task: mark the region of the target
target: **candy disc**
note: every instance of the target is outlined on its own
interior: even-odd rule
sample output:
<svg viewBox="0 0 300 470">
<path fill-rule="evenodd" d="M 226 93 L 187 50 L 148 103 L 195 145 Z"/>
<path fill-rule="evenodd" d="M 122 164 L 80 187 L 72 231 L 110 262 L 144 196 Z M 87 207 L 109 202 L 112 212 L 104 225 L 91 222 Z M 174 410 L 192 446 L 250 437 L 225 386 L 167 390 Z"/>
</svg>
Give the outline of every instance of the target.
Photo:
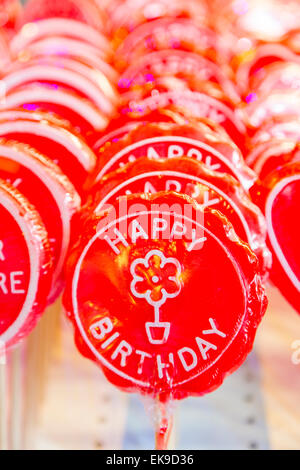
<svg viewBox="0 0 300 470">
<path fill-rule="evenodd" d="M 107 175 L 93 189 L 93 194 L 88 197 L 87 206 L 82 209 L 83 214 L 92 211 L 99 213 L 108 205 L 113 203 L 115 199 L 128 194 L 148 193 L 153 194 L 164 191 L 175 191 L 192 197 L 200 204 L 203 209 L 207 207 L 220 211 L 232 224 L 238 236 L 249 244 L 258 257 L 264 275 L 271 265 L 271 257 L 266 245 L 266 228 L 263 215 L 256 206 L 252 203 L 240 184 L 227 174 L 215 172 L 196 160 L 185 157 L 155 160 L 144 158 L 139 159 L 135 162 L 128 164 L 123 168 Z"/>
<path fill-rule="evenodd" d="M 0 104 L 0 109 L 21 108 L 32 111 L 33 110 L 42 109 L 53 112 L 70 122 L 74 128 L 84 135 L 98 131 L 103 131 L 109 122 L 102 112 L 90 101 L 81 97 L 78 93 L 72 92 L 69 89 L 57 86 L 53 87 L 49 85 L 40 83 L 40 84 L 35 83 L 33 84 L 28 84 L 13 91 L 5 96 L 4 104 Z"/>
<path fill-rule="evenodd" d="M 74 21 L 79 24 L 78 26 L 74 26 L 74 29 L 79 28 L 80 29 L 80 22 L 85 23 L 99 30 L 105 30 L 106 20 L 106 16 L 100 7 L 99 2 L 92 0 L 65 0 L 62 2 L 59 0 L 51 0 L 51 2 L 43 0 L 27 0 L 21 19 L 20 17 L 20 24 L 27 26 L 26 23 L 32 23 L 36 24 L 37 20 L 51 19 L 54 21 L 60 20 L 66 18 Z"/>
<path fill-rule="evenodd" d="M 88 175 L 96 165 L 96 156 L 83 139 L 72 128 L 69 123 L 48 113 L 23 111 L 19 110 L 13 110 L 9 111 L 0 111 L 0 136 L 9 139 L 25 143 L 29 145 L 48 157 L 56 163 L 68 177 L 75 187 L 77 191 L 82 192 L 83 185 Z"/>
<path fill-rule="evenodd" d="M 300 161 L 299 143 L 289 140 L 279 140 L 273 139 L 268 142 L 258 145 L 255 149 L 249 156 L 249 163 L 254 170 L 259 176 L 263 180 L 271 173 L 278 168 L 288 163 Z"/>
<path fill-rule="evenodd" d="M 274 262 L 271 274 L 273 281 L 287 299 L 295 308 L 300 314 L 300 256 L 299 245 L 300 229 L 299 224 L 295 221 L 299 212 L 300 190 L 300 162 L 287 164 L 270 174 L 263 183 L 263 188 L 260 192 L 261 196 L 260 203 L 265 213 L 267 224 L 270 245 L 272 249 Z"/>
<path fill-rule="evenodd" d="M 176 49 L 194 52 L 202 56 L 217 62 L 218 37 L 214 31 L 202 25 L 197 24 L 189 19 L 185 18 L 165 18 L 154 20 L 149 23 L 143 24 L 133 30 L 124 40 L 116 52 L 115 62 L 121 71 L 126 65 L 132 64 L 135 59 L 147 53 L 167 49 Z"/>
<path fill-rule="evenodd" d="M 59 86 L 61 86 L 71 91 L 76 93 L 85 99 L 89 99 L 104 114 L 111 115 L 114 111 L 113 101 L 117 101 L 112 87 L 106 79 L 106 86 L 104 90 L 98 84 L 102 82 L 95 79 L 96 71 L 93 74 L 91 69 L 70 59 L 64 58 L 45 58 L 30 62 L 26 64 L 22 63 L 15 64 L 2 79 L 6 92 L 9 93 L 27 84 L 33 83 L 44 84 L 55 89 Z M 103 93 L 107 89 L 107 96 Z M 102 81 L 106 78 L 101 75 Z"/>
<path fill-rule="evenodd" d="M 251 349 L 257 327 L 266 308 L 266 299 L 260 280 L 257 259 L 246 244 L 242 243 L 225 217 L 209 209 L 204 211 L 187 196 L 164 192 L 157 195 L 122 197 L 111 210 L 99 217 L 92 218 L 84 234 L 71 253 L 68 265 L 68 284 L 64 299 L 66 309 L 75 326 L 76 343 L 83 354 L 101 365 L 110 381 L 122 389 L 133 392 L 137 391 L 164 399 L 172 398 L 179 399 L 191 395 L 202 395 L 218 387 L 226 375 L 241 364 Z"/>
<path fill-rule="evenodd" d="M 246 165 L 237 147 L 220 136 L 216 136 L 207 128 L 205 133 L 200 130 L 197 126 L 179 125 L 172 123 L 161 123 L 156 125 L 154 124 L 140 125 L 134 129 L 124 138 L 106 148 L 100 149 L 100 158 L 94 173 L 90 179 L 92 183 L 94 179 L 97 183 L 104 175 L 137 159 L 146 156 L 153 159 L 162 158 L 170 158 L 186 156 L 199 160 L 206 164 L 210 169 L 230 174 L 240 181 L 244 188 L 247 190 L 252 186 L 257 177 Z"/>
<path fill-rule="evenodd" d="M 70 237 L 70 224 L 72 216 L 80 206 L 80 198 L 72 185 L 53 162 L 30 148 L 30 147 L 12 142 L 7 142 L 1 139 L 0 144 L 0 177 L 4 179 L 20 190 L 25 196 L 37 209 L 48 232 L 51 249 L 51 253 L 53 257 L 53 284 L 50 302 L 57 296 L 63 286 L 61 280 L 61 276 L 65 258 L 68 249 Z"/>
<path fill-rule="evenodd" d="M 1 219 L 0 242 L 0 342 L 8 348 L 16 344 L 32 330 L 45 307 L 51 284 L 52 276 L 52 269 L 49 244 L 46 230 L 35 208 L 31 206 L 22 194 L 10 185 L 0 180 L 0 215 Z"/>
</svg>

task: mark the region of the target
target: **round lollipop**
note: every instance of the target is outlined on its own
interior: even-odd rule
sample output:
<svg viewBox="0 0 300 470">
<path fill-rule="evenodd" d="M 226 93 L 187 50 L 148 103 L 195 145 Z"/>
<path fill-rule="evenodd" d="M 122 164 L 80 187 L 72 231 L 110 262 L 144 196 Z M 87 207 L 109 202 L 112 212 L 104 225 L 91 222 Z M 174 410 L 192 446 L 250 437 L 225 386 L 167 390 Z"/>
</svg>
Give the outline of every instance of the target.
<svg viewBox="0 0 300 470">
<path fill-rule="evenodd" d="M 110 381 L 123 390 L 145 394 L 164 404 L 171 399 L 181 399 L 193 395 L 199 396 L 209 392 L 221 385 L 226 375 L 241 365 L 252 347 L 257 327 L 266 309 L 266 298 L 260 279 L 258 261 L 248 246 L 237 237 L 231 225 L 217 210 L 203 209 L 187 196 L 169 192 L 153 195 L 136 195 L 119 199 L 111 209 L 99 216 L 93 216 L 71 254 L 68 262 L 67 287 L 64 297 L 64 305 L 75 327 L 75 340 L 80 351 L 101 366 Z"/>
<path fill-rule="evenodd" d="M 46 230 L 39 215 L 36 210 L 18 190 L 1 179 L 0 187 L 1 238 L 0 243 L 0 305 L 1 309 L 0 320 L 0 342 L 7 349 L 15 345 L 23 338 L 27 336 L 36 324 L 46 305 L 52 279 L 52 265 L 50 253 L 50 247 Z"/>
<path fill-rule="evenodd" d="M 10 110 L 6 111 L 0 111 L 0 136 L 27 144 L 34 148 L 54 161 L 68 177 L 75 187 L 78 192 L 82 193 L 83 185 L 88 175 L 94 168 L 96 164 L 96 156 L 83 139 L 72 128 L 69 123 L 48 113 L 17 110 Z"/>
<path fill-rule="evenodd" d="M 1 309 L 0 318 L 0 450 L 7 450 L 9 446 L 9 418 L 18 426 L 14 430 L 11 444 L 15 443 L 21 432 L 20 402 L 22 401 L 24 391 L 22 386 L 20 349 L 10 352 L 11 348 L 17 346 L 33 329 L 46 306 L 52 280 L 52 260 L 47 232 L 37 211 L 19 191 L 4 181 L 0 179 L 0 213 L 1 217 L 0 254 L 0 305 Z M 8 368 L 8 357 L 10 364 Z"/>
<path fill-rule="evenodd" d="M 277 118 L 272 118 L 265 122 L 263 126 L 259 129 L 257 131 L 251 138 L 249 147 L 252 152 L 253 148 L 254 147 L 261 144 L 266 143 L 272 140 L 290 140 L 298 142 L 300 139 L 300 117 L 286 116 L 280 116 Z M 247 161 L 248 163 L 248 156 Z"/>
<path fill-rule="evenodd" d="M 38 20 L 41 20 L 49 18 L 66 18 L 75 20 L 79 22 L 85 23 L 101 31 L 105 31 L 106 27 L 106 16 L 100 7 L 99 3 L 93 0 L 64 0 L 64 2 L 57 0 L 53 0 L 50 2 L 43 0 L 29 0 L 24 8 L 22 16 L 18 25 L 23 25 L 27 23 L 34 23 Z"/>
<path fill-rule="evenodd" d="M 100 83 L 108 80 L 115 85 L 117 84 L 119 74 L 117 72 L 114 68 L 107 63 L 106 54 L 91 44 L 83 42 L 81 40 L 59 36 L 52 36 L 48 38 L 43 38 L 27 46 L 27 48 L 19 51 L 16 58 L 20 63 L 25 63 L 33 59 L 44 57 L 69 58 L 75 59 L 77 63 L 81 63 L 93 69 L 88 72 L 95 77 L 94 78 L 98 77 Z M 101 75 L 104 74 L 105 78 Z"/>
<path fill-rule="evenodd" d="M 294 222 L 298 213 L 300 193 L 300 162 L 289 163 L 275 170 L 267 176 L 259 190 L 257 200 L 265 214 L 268 230 L 269 242 L 273 252 L 273 265 L 271 273 L 272 280 L 295 309 L 300 313 L 300 265 L 299 242 L 300 231 L 299 224 Z"/>
<path fill-rule="evenodd" d="M 261 96 L 257 97 L 257 99 L 249 103 L 245 108 L 245 120 L 251 131 L 251 128 L 256 130 L 261 127 L 264 123 L 273 118 L 279 118 L 287 116 L 295 118 L 299 118 L 300 94 L 299 90 L 279 90 L 281 91 L 273 90 Z"/>
<path fill-rule="evenodd" d="M 195 53 L 181 50 L 168 49 L 146 54 L 133 61 L 123 73 L 120 78 L 119 83 L 120 90 L 132 89 L 136 92 L 135 88 L 139 86 L 143 89 L 148 85 L 153 82 L 153 88 L 157 88 L 158 79 L 165 76 L 170 78 L 171 90 L 173 86 L 175 77 L 187 84 L 193 91 L 203 91 L 206 82 L 217 85 L 224 94 L 223 101 L 238 103 L 240 98 L 233 84 L 223 72 L 220 66 L 218 66 L 213 62 Z"/>
<path fill-rule="evenodd" d="M 153 194 L 163 191 L 175 191 L 192 197 L 204 208 L 209 207 L 220 211 L 232 224 L 238 236 L 247 242 L 258 257 L 261 265 L 262 274 L 266 274 L 271 265 L 271 258 L 270 253 L 266 246 L 266 228 L 263 215 L 251 201 L 239 183 L 229 175 L 213 171 L 197 160 L 185 157 L 156 160 L 141 158 L 112 173 L 107 174 L 93 189 L 93 193 L 88 196 L 87 203 L 82 211 L 83 215 L 92 212 L 99 214 L 108 204 L 112 204 L 117 197 L 130 194 L 149 193 Z"/>
<path fill-rule="evenodd" d="M 142 24 L 133 30 L 124 40 L 116 51 L 115 62 L 117 68 L 122 71 L 131 64 L 138 58 L 150 52 L 166 49 L 176 49 L 194 52 L 215 62 L 219 61 L 217 51 L 220 46 L 216 33 L 211 29 L 203 25 L 196 24 L 192 20 L 185 18 L 173 18 L 167 17 L 151 21 L 150 23 Z"/>
<path fill-rule="evenodd" d="M 195 125 L 180 125 L 172 123 L 161 123 L 159 124 L 141 124 L 127 134 L 127 136 L 117 142 L 113 143 L 108 147 L 104 147 L 99 151 L 102 155 L 98 162 L 96 169 L 89 179 L 87 186 L 99 181 L 105 174 L 139 158 L 146 156 L 153 159 L 162 158 L 170 158 L 186 156 L 196 159 L 205 163 L 211 169 L 231 174 L 240 181 L 244 188 L 247 190 L 252 186 L 257 177 L 245 164 L 241 154 L 237 147 L 227 139 L 215 134 L 206 125 L 204 133 Z"/>
<path fill-rule="evenodd" d="M 118 44 L 134 29 L 139 25 L 147 22 L 151 22 L 156 19 L 168 17 L 175 18 L 177 17 L 192 18 L 200 24 L 206 24 L 207 20 L 207 8 L 206 3 L 192 0 L 185 2 L 181 0 L 174 0 L 172 3 L 166 0 L 159 0 L 152 4 L 145 0 L 117 0 L 109 2 L 107 9 L 110 20 L 111 29 L 114 34 L 114 41 Z"/>
<path fill-rule="evenodd" d="M 4 85 L 7 94 L 27 84 L 33 83 L 44 84 L 55 89 L 59 86 L 61 86 L 71 91 L 76 93 L 85 99 L 89 99 L 104 115 L 112 115 L 114 112 L 114 103 L 118 100 L 113 88 L 103 74 L 99 77 L 96 72 L 89 67 L 67 58 L 49 58 L 51 57 L 37 60 L 33 60 L 28 63 L 14 63 L 10 68 L 8 72 L 2 79 L 3 87 Z"/>
<path fill-rule="evenodd" d="M 88 100 L 83 98 L 77 93 L 71 92 L 69 89 L 57 86 L 52 86 L 40 83 L 40 84 L 35 83 L 26 85 L 6 94 L 5 97 L 0 105 L 0 109 L 22 108 L 29 111 L 40 109 L 53 112 L 70 122 L 74 128 L 86 136 L 97 131 L 103 131 L 106 127 L 108 123 L 108 119 L 104 115 L 93 103 Z"/>
<path fill-rule="evenodd" d="M 270 43 L 266 44 L 262 44 L 248 53 L 245 58 L 242 58 L 237 68 L 236 75 L 236 82 L 242 94 L 246 95 L 251 91 L 255 92 L 256 88 L 254 84 L 257 77 L 263 77 L 271 64 L 278 64 L 286 62 L 291 62 L 299 63 L 299 57 L 282 44 L 275 44 Z"/>
<path fill-rule="evenodd" d="M 12 142 L 7 142 L 1 139 L 0 144 L 0 177 L 8 181 L 20 190 L 36 208 L 41 216 L 48 233 L 54 264 L 53 280 L 51 296 L 49 302 L 53 301 L 61 291 L 63 285 L 61 276 L 66 254 L 68 249 L 70 237 L 70 222 L 73 214 L 79 209 L 81 201 L 79 196 L 70 182 L 53 162 L 35 151 L 28 146 Z"/>
<path fill-rule="evenodd" d="M 271 141 L 258 145 L 254 151 L 249 154 L 248 162 L 261 179 L 263 180 L 273 171 L 288 163 L 300 161 L 300 154 L 299 143 L 291 140 L 279 140 L 273 139 Z"/>
<path fill-rule="evenodd" d="M 151 96 L 138 98 L 133 99 L 130 103 L 131 108 L 142 115 L 158 109 L 162 109 L 167 106 L 174 106 L 185 110 L 186 117 L 199 118 L 207 118 L 222 126 L 223 128 L 239 148 L 243 149 L 245 137 L 246 128 L 241 118 L 240 110 L 236 108 L 235 110 L 231 107 L 205 93 L 193 91 L 186 88 L 180 91 L 167 91 L 159 92 L 159 90 L 151 92 Z"/>
</svg>

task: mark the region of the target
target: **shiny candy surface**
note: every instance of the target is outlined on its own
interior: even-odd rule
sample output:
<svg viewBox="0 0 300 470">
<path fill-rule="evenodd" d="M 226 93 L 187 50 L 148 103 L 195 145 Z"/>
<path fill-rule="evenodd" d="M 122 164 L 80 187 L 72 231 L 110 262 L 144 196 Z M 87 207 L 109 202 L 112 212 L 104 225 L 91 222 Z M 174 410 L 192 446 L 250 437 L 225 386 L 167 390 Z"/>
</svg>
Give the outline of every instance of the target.
<svg viewBox="0 0 300 470">
<path fill-rule="evenodd" d="M 266 246 L 266 228 L 263 215 L 250 199 L 239 183 L 229 175 L 213 171 L 197 160 L 185 157 L 175 158 L 152 160 L 154 159 L 141 158 L 112 173 L 107 174 L 93 189 L 92 193 L 88 198 L 86 206 L 82 210 L 83 215 L 92 211 L 99 214 L 109 204 L 113 204 L 115 199 L 128 194 L 148 193 L 153 194 L 163 191 L 175 191 L 192 197 L 204 208 L 208 207 L 220 211 L 232 224 L 238 236 L 248 243 L 259 258 L 262 274 L 265 275 L 271 265 L 271 256 Z"/>
<path fill-rule="evenodd" d="M 122 139 L 106 148 L 104 147 L 99 150 L 101 157 L 98 162 L 97 166 L 89 181 L 92 186 L 94 179 L 97 183 L 105 174 L 125 165 L 126 163 L 134 161 L 138 158 L 146 156 L 153 159 L 160 158 L 169 158 L 187 156 L 203 162 L 210 168 L 217 171 L 226 172 L 236 177 L 247 191 L 251 187 L 257 178 L 255 174 L 247 167 L 238 148 L 227 140 L 212 132 L 209 128 L 204 126 L 205 132 L 195 124 L 194 126 L 167 123 L 140 125 L 130 132 Z"/>
<path fill-rule="evenodd" d="M 300 229 L 299 224 L 294 222 L 298 212 L 300 196 L 300 162 L 286 164 L 269 174 L 265 180 L 259 193 L 258 200 L 265 213 L 268 228 L 269 242 L 273 252 L 274 257 L 273 267 L 271 273 L 272 280 L 295 309 L 300 313 L 300 269 L 299 246 Z"/>
<path fill-rule="evenodd" d="M 0 242 L 0 339 L 2 346 L 9 348 L 17 344 L 20 340 L 28 335 L 36 323 L 46 305 L 52 278 L 52 268 L 49 243 L 46 230 L 36 210 L 21 193 L 1 179 L 0 184 L 0 213 L 1 219 Z"/>
<path fill-rule="evenodd" d="M 235 234 L 227 219 L 215 211 L 202 209 L 186 196 L 166 192 L 153 195 L 121 198 L 113 211 L 99 217 L 92 217 L 83 235 L 72 251 L 68 263 L 68 283 L 64 298 L 64 305 L 75 327 L 75 339 L 80 352 L 100 364 L 110 382 L 127 391 L 144 393 L 163 401 L 170 398 L 181 399 L 191 395 L 202 395 L 217 388 L 228 374 L 241 364 L 251 349 L 257 327 L 266 309 L 266 298 L 258 275 L 258 264 L 256 256 Z M 125 201 L 127 209 L 121 214 L 119 210 Z M 162 204 L 164 211 L 157 209 Z"/>
<path fill-rule="evenodd" d="M 27 146 L 10 141 L 0 140 L 0 177 L 4 179 L 20 190 L 25 196 L 35 207 L 41 216 L 43 222 L 47 230 L 53 259 L 53 282 L 50 302 L 60 293 L 63 286 L 61 276 L 66 254 L 68 249 L 70 234 L 70 224 L 71 218 L 75 211 L 79 209 L 80 205 L 80 198 L 72 185 L 53 162 Z"/>
</svg>

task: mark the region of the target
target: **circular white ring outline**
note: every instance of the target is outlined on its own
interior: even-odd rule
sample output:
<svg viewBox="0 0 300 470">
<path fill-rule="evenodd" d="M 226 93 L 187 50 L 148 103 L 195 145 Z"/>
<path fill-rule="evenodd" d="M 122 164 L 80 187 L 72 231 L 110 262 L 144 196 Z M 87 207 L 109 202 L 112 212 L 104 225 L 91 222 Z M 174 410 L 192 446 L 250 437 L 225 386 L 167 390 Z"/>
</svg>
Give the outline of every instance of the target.
<svg viewBox="0 0 300 470">
<path fill-rule="evenodd" d="M 7 343 L 18 334 L 32 311 L 32 307 L 35 302 L 39 279 L 39 257 L 32 242 L 32 236 L 24 219 L 19 212 L 9 200 L 4 200 L 2 197 L 0 204 L 11 214 L 24 236 L 27 246 L 30 264 L 30 281 L 28 287 L 27 293 L 21 312 L 11 326 L 0 336 L 0 340 Z"/>
<path fill-rule="evenodd" d="M 87 123 L 96 130 L 102 131 L 107 126 L 108 120 L 89 100 L 80 99 L 78 94 L 73 94 L 65 90 L 57 90 L 46 88 L 43 86 L 32 88 L 32 85 L 27 85 L 23 88 L 14 90 L 8 95 L 4 97 L 0 105 L 0 109 L 5 110 L 8 108 L 12 108 L 21 106 L 27 103 L 33 103 L 37 102 L 44 103 L 48 103 L 60 106 L 66 107 L 79 116 Z"/>
<path fill-rule="evenodd" d="M 81 266 L 86 255 L 93 243 L 108 229 L 117 223 L 130 218 L 143 215 L 156 214 L 161 215 L 176 216 L 176 214 L 168 212 L 150 211 L 142 211 L 129 216 L 126 215 L 110 223 L 95 234 L 85 247 L 78 260 L 74 271 L 74 275 L 72 283 L 72 299 L 75 321 L 86 344 L 97 359 L 108 369 L 124 379 L 144 387 L 151 387 L 151 384 L 140 381 L 133 378 L 119 370 L 104 358 L 99 353 L 89 339 L 81 322 L 79 314 L 76 294 L 79 280 Z M 173 384 L 174 387 L 179 386 L 198 377 L 215 365 L 231 345 L 239 333 L 244 322 L 246 315 L 248 301 L 247 300 L 247 291 L 240 271 L 238 265 L 224 245 L 214 234 L 197 222 L 181 214 L 180 217 L 196 225 L 210 235 L 223 249 L 230 260 L 242 286 L 244 296 L 245 310 L 239 325 L 236 329 L 231 340 L 221 353 L 208 367 L 197 374 L 183 381 Z"/>
<path fill-rule="evenodd" d="M 199 178 L 199 177 L 176 171 L 162 170 L 164 171 L 153 171 L 137 175 L 125 181 L 117 186 L 112 190 L 105 196 L 94 210 L 95 214 L 96 213 L 100 212 L 104 204 L 106 204 L 117 192 L 133 183 L 142 179 L 149 178 L 156 176 L 169 176 L 173 177 L 184 178 L 191 181 L 195 181 L 208 187 L 217 193 L 218 193 L 230 204 L 238 215 L 241 221 L 247 237 L 249 244 L 253 244 L 253 238 L 251 233 L 247 222 L 244 216 L 238 206 L 221 190 L 217 187 L 203 179 Z"/>
<path fill-rule="evenodd" d="M 279 260 L 286 274 L 293 284 L 296 289 L 300 292 L 300 281 L 294 273 L 289 264 L 281 248 L 277 238 L 275 232 L 272 221 L 272 207 L 274 202 L 276 198 L 282 190 L 292 182 L 300 180 L 300 175 L 295 175 L 283 179 L 270 193 L 267 199 L 266 204 L 266 209 L 265 209 L 269 235 L 270 240 L 277 257 Z"/>
<path fill-rule="evenodd" d="M 64 191 L 61 191 L 60 186 L 48 175 L 46 171 L 41 171 L 41 164 L 25 154 L 20 153 L 19 151 L 11 147 L 7 147 L 0 144 L 0 156 L 6 158 L 10 159 L 19 163 L 34 174 L 42 183 L 46 188 L 55 202 L 58 211 L 61 217 L 61 225 L 62 237 L 59 255 L 53 275 L 53 286 L 61 274 L 61 272 L 69 245 L 70 235 L 70 223 L 71 215 L 65 204 L 66 200 L 66 195 Z"/>
<path fill-rule="evenodd" d="M 191 138 L 184 137 L 180 136 L 159 136 L 161 137 L 156 137 L 144 139 L 126 147 L 112 157 L 100 171 L 96 177 L 94 182 L 98 182 L 105 174 L 109 172 L 110 168 L 119 160 L 125 155 L 130 153 L 135 150 L 145 145 L 149 145 L 157 143 L 165 143 L 163 142 L 172 143 L 183 143 L 191 145 L 196 148 L 204 150 L 210 153 L 216 157 L 223 162 L 225 166 L 229 167 L 235 177 L 240 180 L 239 174 L 235 166 L 225 157 L 218 151 L 206 144 Z"/>
<path fill-rule="evenodd" d="M 225 117 L 229 119 L 231 123 L 235 126 L 236 130 L 242 134 L 245 134 L 246 128 L 242 121 L 237 118 L 234 112 L 227 106 L 220 101 L 205 94 L 204 93 L 196 92 L 189 90 L 185 90 L 180 92 L 169 91 L 160 93 L 156 96 L 151 96 L 137 102 L 137 104 L 142 105 L 144 109 L 148 107 L 149 110 L 153 110 L 153 105 L 150 104 L 153 102 L 157 104 L 154 109 L 157 109 L 161 103 L 165 103 L 166 101 L 172 103 L 172 100 L 176 105 L 180 100 L 182 95 L 184 100 L 189 99 L 196 103 L 200 101 L 200 103 L 204 101 L 208 103 L 209 105 L 214 106 L 223 113 Z"/>
<path fill-rule="evenodd" d="M 35 136 L 44 137 L 60 145 L 73 155 L 85 171 L 88 172 L 92 170 L 91 161 L 87 156 L 87 152 L 81 150 L 82 146 L 81 142 L 77 141 L 77 137 L 65 129 L 61 128 L 55 128 L 46 124 L 46 126 L 41 122 L 19 119 L 17 117 L 17 121 L 7 122 L 1 122 L 2 117 L 0 111 L 0 136 L 4 136 L 11 133 L 27 133 L 35 135 Z M 88 154 L 92 155 L 90 150 Z M 29 115 L 28 119 L 30 119 Z"/>
<path fill-rule="evenodd" d="M 63 86 L 70 87 L 76 90 L 93 103 L 105 114 L 109 114 L 113 112 L 113 107 L 109 100 L 99 86 L 96 86 L 95 82 L 83 75 L 70 69 L 64 68 L 59 68 L 52 64 L 49 65 L 44 63 L 40 65 L 29 65 L 7 75 L 2 80 L 2 82 L 5 87 L 7 93 L 8 93 L 15 89 L 19 88 L 28 83 L 32 83 L 42 81 L 58 82 L 63 84 Z"/>
</svg>

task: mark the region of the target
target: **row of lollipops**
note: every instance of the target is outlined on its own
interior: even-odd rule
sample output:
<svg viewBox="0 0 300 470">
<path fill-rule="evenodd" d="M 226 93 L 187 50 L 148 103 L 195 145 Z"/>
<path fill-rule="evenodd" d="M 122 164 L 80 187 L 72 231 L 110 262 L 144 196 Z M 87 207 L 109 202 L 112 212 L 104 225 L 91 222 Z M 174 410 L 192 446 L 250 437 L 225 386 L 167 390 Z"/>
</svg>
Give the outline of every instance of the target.
<svg viewBox="0 0 300 470">
<path fill-rule="evenodd" d="M 103 10 L 97 1 L 49 2 L 30 0 L 16 21 L 17 33 L 3 34 L 2 64 L 0 118 L 0 150 L 1 206 L 3 225 L 0 258 L 1 311 L 0 338 L 7 348 L 14 345 L 33 328 L 46 305 L 57 299 L 66 284 L 64 306 L 75 327 L 75 342 L 82 354 L 100 364 L 110 382 L 127 391 L 140 391 L 162 403 L 212 391 L 221 384 L 225 376 L 240 366 L 252 347 L 257 327 L 267 307 L 264 285 L 269 275 L 299 312 L 299 228 L 291 222 L 297 213 L 299 176 L 299 53 L 295 16 L 298 2 L 290 2 L 287 18 L 274 15 L 281 26 L 280 37 L 258 28 L 261 11 L 257 2 L 186 2 L 112 1 Z M 157 447 L 164 446 L 168 427 L 164 408 Z"/>
</svg>

